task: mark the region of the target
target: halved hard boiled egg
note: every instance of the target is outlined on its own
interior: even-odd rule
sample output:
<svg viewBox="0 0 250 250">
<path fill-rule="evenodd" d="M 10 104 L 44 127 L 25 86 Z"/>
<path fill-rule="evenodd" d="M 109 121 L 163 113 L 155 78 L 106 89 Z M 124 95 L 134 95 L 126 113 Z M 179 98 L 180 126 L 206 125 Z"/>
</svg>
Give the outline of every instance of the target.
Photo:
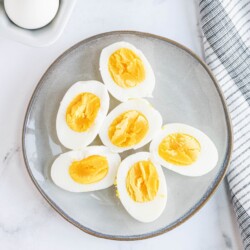
<svg viewBox="0 0 250 250">
<path fill-rule="evenodd" d="M 58 137 L 60 141 L 66 148 L 78 150 L 90 144 L 95 138 L 98 133 L 107 114 L 109 107 L 109 95 L 105 85 L 97 81 L 80 81 L 71 86 L 66 93 L 61 101 L 59 109 L 57 114 L 56 125 L 56 129 Z"/>
<path fill-rule="evenodd" d="M 166 205 L 167 199 L 167 187 L 165 177 L 162 170 L 161 166 L 155 162 L 152 158 L 151 154 L 147 152 L 140 152 L 129 156 L 123 160 L 118 169 L 116 183 L 117 188 L 118 196 L 121 202 L 130 215 L 140 222 L 151 222 L 157 219 L 162 213 Z"/>
<path fill-rule="evenodd" d="M 184 124 L 178 123 L 166 124 L 161 131 L 155 136 L 150 145 L 150 150 L 155 160 L 165 167 L 180 174 L 188 176 L 199 176 L 204 175 L 211 171 L 214 167 L 215 168 L 218 161 L 218 153 L 216 147 L 209 137 L 199 130 L 193 127 Z"/>
<path fill-rule="evenodd" d="M 104 121 L 101 129 L 99 135 L 104 145 L 108 146 L 112 151 L 117 152 L 122 152 L 131 149 L 137 149 L 143 146 L 148 143 L 162 126 L 162 118 L 159 112 L 152 107 L 150 103 L 145 100 L 141 99 L 134 99 L 120 104 L 114 109 L 110 112 Z"/>
<path fill-rule="evenodd" d="M 152 97 L 152 93 L 155 85 L 155 78 L 154 73 L 148 61 L 142 52 L 135 47 L 131 44 L 126 42 L 118 42 L 113 44 L 112 44 L 102 50 L 100 58 L 100 70 L 102 78 L 104 82 L 112 96 L 121 101 L 126 101 L 131 98 Z"/>
<path fill-rule="evenodd" d="M 51 177 L 54 183 L 58 186 L 65 190 L 73 192 L 85 192 L 99 190 L 107 188 L 113 185 L 114 183 L 118 167 L 121 161 L 119 154 L 114 153 L 110 151 L 107 147 L 103 146 L 91 146 L 79 151 L 71 151 L 61 154 L 54 162 L 51 168 Z"/>
</svg>

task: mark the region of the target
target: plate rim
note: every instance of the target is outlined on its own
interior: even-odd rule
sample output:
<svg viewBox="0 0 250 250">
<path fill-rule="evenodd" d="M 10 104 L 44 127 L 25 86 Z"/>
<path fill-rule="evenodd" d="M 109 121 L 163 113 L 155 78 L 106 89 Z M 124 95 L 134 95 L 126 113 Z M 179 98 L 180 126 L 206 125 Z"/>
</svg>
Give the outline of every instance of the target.
<svg viewBox="0 0 250 250">
<path fill-rule="evenodd" d="M 163 234 L 181 225 L 199 211 L 213 195 L 224 178 L 231 159 L 233 147 L 233 137 L 231 120 L 223 93 L 215 77 L 209 68 L 203 60 L 190 49 L 183 45 L 171 39 L 161 36 L 145 32 L 129 30 L 115 30 L 117 31 L 104 32 L 84 39 L 67 49 L 51 63 L 38 82 L 32 94 L 25 113 L 22 131 L 22 154 L 26 169 L 33 183 L 44 198 L 58 214 L 60 214 L 64 219 L 84 232 L 97 237 L 111 240 L 126 241 L 131 241 L 147 239 Z M 204 194 L 196 204 L 182 216 L 172 223 L 161 229 L 153 231 L 148 233 L 124 236 L 118 235 L 104 234 L 93 230 L 82 225 L 73 219 L 58 206 L 54 202 L 43 190 L 39 185 L 34 176 L 29 165 L 29 162 L 27 158 L 25 146 L 25 134 L 27 125 L 28 117 L 30 113 L 33 102 L 37 93 L 43 84 L 43 80 L 52 67 L 73 50 L 85 43 L 110 35 L 121 35 L 123 34 L 127 34 L 145 37 L 149 37 L 170 43 L 172 45 L 184 51 L 200 63 L 207 72 L 210 78 L 211 78 L 218 93 L 223 107 L 228 133 L 227 155 L 218 174 Z"/>
</svg>

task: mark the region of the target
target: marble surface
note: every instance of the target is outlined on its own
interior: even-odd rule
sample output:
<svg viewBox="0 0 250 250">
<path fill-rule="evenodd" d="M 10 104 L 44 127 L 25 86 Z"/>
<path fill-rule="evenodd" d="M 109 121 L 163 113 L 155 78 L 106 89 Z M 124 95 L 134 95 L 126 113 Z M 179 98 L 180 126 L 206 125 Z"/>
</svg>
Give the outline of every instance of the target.
<svg viewBox="0 0 250 250">
<path fill-rule="evenodd" d="M 59 249 L 63 250 L 70 249 L 144 249 L 205 250 L 242 249 L 241 243 L 237 226 L 228 196 L 226 182 L 222 183 L 216 193 L 198 213 L 185 223 L 169 233 L 147 240 L 132 242 L 120 242 L 101 239 L 85 234 L 66 221 L 49 206 L 36 189 L 29 177 L 25 168 L 21 151 L 21 136 L 24 114 L 31 95 L 37 83 L 41 76 L 53 60 L 69 47 L 80 40 L 99 33 L 114 30 L 136 30 L 153 33 L 173 39 L 185 45 L 202 57 L 202 48 L 197 11 L 197 4 L 195 0 L 188 1 L 184 0 L 113 0 L 103 1 L 97 0 L 87 1 L 79 0 L 64 33 L 58 41 L 50 47 L 40 48 L 34 48 L 23 45 L 0 36 L 0 83 L 1 87 L 0 96 L 0 226 L 0 249 L 14 250 L 45 249 Z"/>
</svg>

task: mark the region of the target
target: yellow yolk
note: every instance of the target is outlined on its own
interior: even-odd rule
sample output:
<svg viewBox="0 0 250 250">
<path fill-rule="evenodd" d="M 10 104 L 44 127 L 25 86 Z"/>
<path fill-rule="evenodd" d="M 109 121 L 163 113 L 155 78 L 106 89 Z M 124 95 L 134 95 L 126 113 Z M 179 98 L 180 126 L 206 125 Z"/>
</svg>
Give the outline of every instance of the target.
<svg viewBox="0 0 250 250">
<path fill-rule="evenodd" d="M 177 165 L 185 166 L 194 163 L 197 159 L 201 150 L 200 143 L 193 137 L 187 134 L 179 133 L 175 133 L 167 136 L 163 139 L 159 145 L 158 150 L 159 155 L 166 161 L 171 163 Z"/>
<path fill-rule="evenodd" d="M 130 169 L 127 175 L 126 181 L 126 185 L 127 191 L 129 195 L 134 201 L 139 202 L 146 202 L 150 201 L 154 199 L 158 191 L 159 185 L 159 179 L 158 174 L 155 167 L 151 161 L 140 161 L 136 163 L 130 168 Z"/>
<path fill-rule="evenodd" d="M 145 70 L 144 65 L 141 59 L 131 50 L 127 48 L 121 48 L 116 51 L 111 55 L 109 59 L 108 66 L 109 72 L 114 82 L 119 86 L 123 88 L 131 88 L 136 86 L 142 82 L 145 78 Z"/>
<path fill-rule="evenodd" d="M 100 101 L 99 97 L 91 93 L 87 92 L 80 94 L 73 99 L 69 105 L 66 112 L 66 121 L 69 127 L 73 130 L 77 132 L 82 132 L 86 131 L 91 127 L 94 122 L 99 110 L 100 106 Z"/>
<path fill-rule="evenodd" d="M 133 110 L 131 110 L 123 113 L 116 118 L 112 123 L 109 128 L 109 129 L 108 133 L 110 141 L 115 145 L 119 147 L 126 147 L 134 145 L 139 143 L 145 136 L 148 131 L 149 127 L 148 121 L 145 116 L 141 113 L 137 111 Z"/>
<path fill-rule="evenodd" d="M 107 175 L 108 171 L 108 162 L 106 158 L 106 157 L 98 155 L 93 155 L 79 161 L 73 161 L 69 168 L 69 173 L 72 179 L 76 182 L 82 184 L 88 184 L 95 183 L 100 181 Z"/>
</svg>

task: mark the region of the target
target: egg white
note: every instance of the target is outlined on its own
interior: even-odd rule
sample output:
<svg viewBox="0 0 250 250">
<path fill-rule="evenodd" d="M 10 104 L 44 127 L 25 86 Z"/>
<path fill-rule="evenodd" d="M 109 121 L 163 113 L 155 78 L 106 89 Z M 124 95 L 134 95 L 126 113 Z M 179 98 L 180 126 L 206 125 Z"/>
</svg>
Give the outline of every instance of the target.
<svg viewBox="0 0 250 250">
<path fill-rule="evenodd" d="M 99 65 L 102 78 L 108 90 L 114 98 L 122 102 L 126 101 L 129 99 L 133 98 L 152 97 L 152 93 L 154 89 L 155 85 L 155 78 L 153 70 L 144 54 L 134 46 L 132 44 L 122 41 L 123 42 L 118 42 L 110 45 L 102 50 L 100 57 Z M 142 61 L 144 65 L 145 69 L 145 78 L 143 82 L 134 87 L 128 88 L 123 88 L 116 84 L 112 78 L 109 72 L 108 66 L 109 58 L 113 53 L 122 48 L 127 48 L 133 51 Z"/>
<path fill-rule="evenodd" d="M 162 129 L 155 137 L 152 141 L 150 145 L 150 151 L 152 154 L 154 159 L 160 164 L 164 167 L 185 176 L 201 176 L 206 174 L 211 171 L 216 167 L 218 160 L 218 152 L 215 145 L 209 137 L 205 134 L 199 130 L 195 128 L 185 124 L 178 123 L 166 124 Z M 174 133 L 182 133 L 190 135 L 196 139 L 200 144 L 201 150 L 199 154 L 198 159 L 193 163 L 189 165 L 185 166 L 178 166 L 166 161 L 159 156 L 158 149 L 159 145 L 164 138 L 168 135 Z"/>
<path fill-rule="evenodd" d="M 102 140 L 103 144 L 109 147 L 112 151 L 117 152 L 123 152 L 130 149 L 137 149 L 143 146 L 149 142 L 154 136 L 161 127 L 162 125 L 162 118 L 159 112 L 153 108 L 151 104 L 147 101 L 143 99 L 134 99 L 120 104 L 110 112 L 104 121 L 101 129 L 99 133 L 100 139 Z M 140 112 L 147 118 L 149 126 L 149 130 L 145 136 L 138 144 L 126 147 L 119 147 L 113 144 L 110 140 L 108 135 L 108 131 L 111 124 L 114 120 L 116 118 L 121 114 L 130 110 L 135 110 Z"/>
<path fill-rule="evenodd" d="M 110 151 L 107 147 L 103 146 L 91 146 L 79 151 L 70 151 L 62 154 L 57 157 L 53 163 L 51 169 L 51 177 L 54 183 L 58 186 L 65 190 L 72 192 L 86 192 L 104 189 L 109 187 L 113 185 L 114 183 L 118 167 L 121 161 L 119 154 L 114 153 Z M 106 157 L 109 165 L 108 172 L 104 178 L 98 182 L 90 184 L 81 184 L 76 182 L 70 177 L 69 172 L 69 168 L 72 162 L 81 160 L 92 155 L 98 155 Z"/>
<path fill-rule="evenodd" d="M 97 81 L 79 81 L 70 87 L 64 96 L 62 100 L 57 114 L 56 123 L 56 129 L 59 140 L 66 148 L 77 150 L 81 149 L 90 144 L 94 140 L 98 133 L 107 114 L 109 107 L 109 95 L 105 85 Z M 95 120 L 91 127 L 87 131 L 81 132 L 77 132 L 73 130 L 67 125 L 66 118 L 66 111 L 69 105 L 74 98 L 78 95 L 84 92 L 94 93 L 93 94 L 99 97 L 100 101 L 100 108 L 97 115 Z"/>
<path fill-rule="evenodd" d="M 132 217 L 141 222 L 151 222 L 157 219 L 162 213 L 166 205 L 167 201 L 167 186 L 165 177 L 162 170 L 161 166 L 152 159 L 152 155 L 148 152 L 140 152 L 129 156 L 122 161 L 118 169 L 116 183 L 117 181 L 117 189 L 119 196 L 121 202 L 127 211 Z M 135 163 L 139 161 L 143 161 L 144 160 L 149 160 L 153 163 L 158 174 L 159 182 L 159 186 L 158 191 L 155 198 L 151 201 L 147 202 L 142 202 L 142 203 L 134 201 L 129 195 L 127 191 L 126 184 L 126 178 L 128 173 L 130 169 Z"/>
</svg>

